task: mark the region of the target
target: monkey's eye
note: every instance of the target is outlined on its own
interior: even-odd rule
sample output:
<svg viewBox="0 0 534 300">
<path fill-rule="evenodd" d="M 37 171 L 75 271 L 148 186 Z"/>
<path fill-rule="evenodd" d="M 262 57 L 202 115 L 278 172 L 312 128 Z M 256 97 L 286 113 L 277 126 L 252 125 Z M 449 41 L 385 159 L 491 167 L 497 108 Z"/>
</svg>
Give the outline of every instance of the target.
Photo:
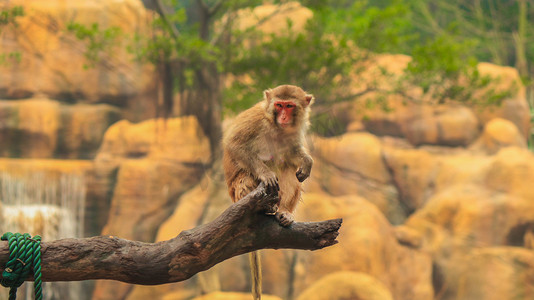
<svg viewBox="0 0 534 300">
<path fill-rule="evenodd" d="M 274 104 L 279 108 L 282 108 L 284 106 L 282 104 L 278 103 Z"/>
<path fill-rule="evenodd" d="M 295 106 L 291 104 L 287 104 L 286 107 L 288 108 L 292 108 Z"/>
</svg>

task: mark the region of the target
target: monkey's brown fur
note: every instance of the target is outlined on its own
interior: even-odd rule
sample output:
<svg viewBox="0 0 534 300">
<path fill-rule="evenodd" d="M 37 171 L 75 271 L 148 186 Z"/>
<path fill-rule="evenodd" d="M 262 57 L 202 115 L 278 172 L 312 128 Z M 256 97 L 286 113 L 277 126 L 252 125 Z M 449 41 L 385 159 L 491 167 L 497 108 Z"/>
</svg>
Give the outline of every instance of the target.
<svg viewBox="0 0 534 300">
<path fill-rule="evenodd" d="M 227 131 L 223 140 L 223 166 L 230 196 L 233 202 L 238 201 L 257 187 L 260 182 L 264 182 L 268 188 L 277 190 L 280 198 L 280 204 L 277 211 L 265 212 L 269 214 L 275 214 L 281 225 L 288 226 L 293 222 L 293 213 L 301 197 L 302 187 L 302 181 L 309 177 L 313 161 L 306 147 L 305 136 L 309 123 L 309 111 L 314 99 L 312 95 L 308 94 L 298 87 L 290 85 L 283 85 L 264 91 L 264 100 L 238 115 L 231 126 Z M 291 124 L 284 126 L 279 124 L 275 104 L 278 100 L 296 106 L 291 111 Z M 260 281 L 253 285 L 253 293 L 256 300 L 261 298 L 261 281 L 257 266 L 252 263 L 253 281 Z M 250 262 L 260 262 L 253 252 Z"/>
</svg>

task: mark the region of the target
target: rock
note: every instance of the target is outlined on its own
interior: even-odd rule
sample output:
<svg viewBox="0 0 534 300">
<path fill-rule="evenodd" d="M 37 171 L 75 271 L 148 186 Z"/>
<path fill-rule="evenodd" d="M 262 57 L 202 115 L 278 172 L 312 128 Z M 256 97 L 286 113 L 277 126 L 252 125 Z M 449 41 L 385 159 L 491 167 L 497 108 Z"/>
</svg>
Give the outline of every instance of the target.
<svg viewBox="0 0 534 300">
<path fill-rule="evenodd" d="M 143 33 L 148 31 L 150 15 L 145 9 L 140 1 L 132 0 L 105 1 L 101 0 L 88 2 L 83 0 L 65 1 L 54 0 L 50 1 L 26 1 L 19 0 L 8 2 L 11 7 L 19 5 L 23 7 L 25 15 L 16 19 L 18 25 L 15 30 L 5 27 L 0 41 L 3 53 L 18 53 L 21 60 L 12 60 L 0 65 L 0 98 L 13 99 L 27 98 L 39 94 L 66 102 L 105 103 L 128 108 L 129 113 L 137 116 L 142 115 L 146 117 L 146 111 L 152 112 L 151 103 L 140 99 L 153 94 L 154 86 L 154 70 L 152 66 L 135 62 L 133 55 L 126 50 L 128 45 L 133 46 L 130 37 L 137 33 Z M 68 32 L 67 27 L 70 22 L 76 22 L 90 27 L 94 23 L 98 24 L 102 30 L 115 26 L 121 29 L 122 34 L 109 43 L 117 45 L 103 50 L 101 54 L 101 60 L 91 67 L 87 68 L 91 63 L 85 57 L 87 46 L 85 42 L 77 39 L 74 33 Z"/>
<path fill-rule="evenodd" d="M 341 124 L 349 125 L 355 122 L 362 122 L 366 130 L 376 135 L 383 136 L 405 137 L 415 145 L 429 144 L 433 145 L 466 146 L 478 135 L 478 127 L 495 118 L 507 119 L 516 125 L 523 136 L 528 136 L 530 125 L 530 113 L 525 94 L 525 89 L 516 69 L 487 63 L 480 63 L 477 67 L 482 75 L 488 75 L 495 79 L 489 86 L 474 93 L 476 97 L 484 97 L 484 93 L 491 89 L 498 93 L 509 90 L 511 95 L 504 99 L 500 105 L 491 104 L 479 105 L 477 103 L 461 105 L 456 103 L 442 105 L 430 104 L 436 101 L 424 95 L 420 88 L 413 86 L 404 87 L 401 93 L 392 92 L 398 87 L 395 82 L 404 74 L 404 70 L 411 60 L 410 56 L 390 54 L 379 54 L 354 66 L 355 72 L 352 94 L 362 94 L 350 105 L 342 104 L 334 105 L 332 109 L 335 116 L 341 120 Z"/>
<path fill-rule="evenodd" d="M 482 122 L 484 124 L 497 117 L 505 119 L 510 121 L 516 125 L 519 131 L 525 138 L 528 137 L 530 128 L 530 111 L 529 106 L 526 100 L 526 91 L 518 71 L 514 67 L 503 66 L 482 62 L 477 65 L 479 71 L 482 76 L 488 75 L 495 79 L 487 89 L 493 89 L 498 93 L 504 91 L 511 90 L 511 95 L 502 102 L 501 105 L 492 105 L 480 107 L 474 111 Z M 484 92 L 485 90 L 480 91 Z"/>
<path fill-rule="evenodd" d="M 325 299 L 338 300 L 348 299 L 361 300 L 390 300 L 394 299 L 388 288 L 380 281 L 364 273 L 354 272 L 337 272 L 325 276 L 313 284 L 297 297 L 297 300 L 321 300 Z"/>
<path fill-rule="evenodd" d="M 442 192 L 438 193 L 429 200 L 426 205 L 408 219 L 405 225 L 415 230 L 424 237 L 422 249 L 431 253 L 438 259 L 448 256 L 456 251 L 462 251 L 467 248 L 476 247 L 493 246 L 516 245 L 523 242 L 523 236 L 517 236 L 517 229 L 526 224 L 534 222 L 534 205 L 529 200 L 495 192 L 476 185 L 462 184 L 447 189 Z"/>
<path fill-rule="evenodd" d="M 488 170 L 481 179 L 485 186 L 489 189 L 498 193 L 505 193 L 508 195 L 518 197 L 527 201 L 534 198 L 534 189 L 532 189 L 532 182 L 534 182 L 534 155 L 527 149 L 523 149 L 515 147 L 508 147 L 499 151 L 492 160 Z"/>
<path fill-rule="evenodd" d="M 74 105 L 60 105 L 60 127 L 58 131 L 58 145 L 55 151 L 56 157 L 73 159 L 71 158 L 93 159 L 103 140 L 104 134 L 109 127 L 114 123 L 119 120 L 121 114 L 119 109 L 110 105 L 104 104 L 96 104 L 92 105 L 82 104 Z"/>
<path fill-rule="evenodd" d="M 354 194 L 364 197 L 379 207 L 392 223 L 401 223 L 406 215 L 398 201 L 396 191 L 392 183 L 392 179 L 382 157 L 382 145 L 380 140 L 371 134 L 364 132 L 359 133 L 349 133 L 339 137 L 326 138 L 314 137 L 312 143 L 312 155 L 315 161 L 311 176 L 306 185 L 306 192 L 326 192 L 335 196 Z"/>
<path fill-rule="evenodd" d="M 532 169 L 532 157 L 529 153 L 530 161 L 518 154 L 522 150 L 515 148 L 503 149 L 494 158 L 486 171 L 487 175 L 469 182 L 456 184 L 442 190 L 431 197 L 425 205 L 411 216 L 404 225 L 412 232 L 416 232 L 415 236 L 422 237 L 421 250 L 432 255 L 434 263 L 434 286 L 441 299 L 507 299 L 517 297 L 524 299 L 532 298 L 533 288 L 523 288 L 533 286 L 531 271 L 534 257 L 532 252 L 518 247 L 528 245 L 534 219 L 534 208 L 532 192 L 527 190 L 525 186 L 515 186 L 509 182 L 530 182 L 530 178 L 522 177 Z M 518 161 L 522 161 L 522 171 L 515 173 Z M 502 182 L 499 187 L 493 183 L 507 178 L 508 182 Z M 502 186 L 507 186 L 511 191 L 503 191 Z M 497 175 L 492 172 L 499 170 Z M 500 156 L 501 152 L 508 152 Z M 510 161 L 508 165 L 502 163 Z"/>
<path fill-rule="evenodd" d="M 431 281 L 431 262 L 428 255 L 398 244 L 392 227 L 382 214 L 375 206 L 364 199 L 353 195 L 336 197 L 314 193 L 305 193 L 303 201 L 297 209 L 296 221 L 315 221 L 336 218 L 344 218 L 338 245 L 313 252 L 294 250 L 261 250 L 263 273 L 263 289 L 265 293 L 278 296 L 284 299 L 296 297 L 323 277 L 341 271 L 351 271 L 364 273 L 378 281 L 388 289 L 396 299 L 431 299 L 433 292 Z M 245 284 L 249 276 L 248 258 L 244 255 L 222 263 L 216 267 L 219 273 L 220 286 L 222 290 L 247 291 L 251 288 Z"/>
<path fill-rule="evenodd" d="M 248 29 L 253 28 L 267 34 L 279 34 L 287 31 L 288 19 L 291 23 L 291 29 L 297 32 L 303 31 L 307 21 L 313 16 L 313 12 L 309 9 L 302 6 L 299 2 L 291 1 L 278 5 L 270 4 L 268 3 L 251 8 L 242 9 L 237 12 L 237 16 L 233 21 L 233 26 L 240 31 L 244 32 Z M 225 17 L 221 22 L 225 23 Z"/>
<path fill-rule="evenodd" d="M 495 154 L 501 149 L 505 147 L 513 146 L 521 148 L 527 148 L 525 138 L 519 131 L 516 125 L 509 121 L 501 118 L 494 118 L 485 125 L 483 132 L 475 142 L 469 148 L 476 151 L 482 151 L 488 154 Z"/>
<path fill-rule="evenodd" d="M 451 106 L 420 106 L 414 109 L 404 129 L 404 135 L 410 143 L 416 146 L 427 144 L 433 145 L 454 146 L 466 146 L 471 143 L 478 134 L 478 121 L 475 115 L 469 108 L 457 105 Z"/>
<path fill-rule="evenodd" d="M 88 105 L 83 104 L 75 105 L 65 105 L 53 100 L 45 98 L 34 98 L 30 99 L 11 101 L 0 101 L 0 139 L 2 143 L 0 147 L 0 155 L 8 157 L 39 158 L 55 158 L 86 159 L 94 157 L 102 140 L 104 133 L 111 124 L 118 120 L 120 113 L 118 109 L 106 104 Z"/>
<path fill-rule="evenodd" d="M 343 218 L 343 224 L 339 238 L 339 245 L 312 252 L 305 252 L 295 251 L 296 259 L 294 289 L 297 295 L 302 291 L 312 286 L 314 282 L 329 274 L 346 270 L 365 273 L 379 281 L 390 290 L 395 299 L 432 299 L 433 291 L 431 280 L 431 264 L 429 256 L 423 253 L 398 244 L 393 228 L 378 209 L 366 200 L 356 196 L 331 197 L 323 194 L 309 194 L 304 195 L 303 203 L 298 207 L 297 220 L 308 221 L 324 220 L 334 218 Z M 270 267 L 264 269 L 277 270 L 284 267 L 275 268 L 282 260 L 275 261 L 265 255 L 264 264 Z M 284 280 L 284 275 L 274 273 L 271 278 L 268 274 L 264 275 L 264 282 Z"/>
<path fill-rule="evenodd" d="M 400 201 L 406 208 L 409 213 L 413 212 L 424 206 L 430 197 L 448 187 L 464 183 L 475 182 L 484 177 L 492 161 L 491 157 L 473 155 L 467 151 L 463 150 L 452 152 L 433 153 L 425 149 L 403 149 L 391 147 L 384 147 L 384 161 L 391 173 L 395 186 L 399 189 Z"/>
<path fill-rule="evenodd" d="M 133 240 L 149 242 L 155 241 L 158 228 L 172 213 L 181 196 L 199 183 L 210 155 L 209 144 L 195 117 L 186 117 L 163 120 L 148 120 L 134 125 L 125 120 L 112 125 L 106 133 L 101 147 L 95 160 L 95 167 L 100 180 L 109 183 L 111 195 L 111 204 L 108 221 L 102 232 L 103 235 L 112 235 Z M 93 299 L 115 299 L 125 297 L 131 289 L 129 285 L 103 281 L 96 284 Z"/>
<path fill-rule="evenodd" d="M 37 158 L 52 158 L 58 143 L 58 138 L 57 133 L 60 126 L 60 106 L 58 102 L 47 99 L 33 99 L 22 101 L 0 101 L 0 131 L 2 143 L 0 146 L 1 156 L 14 157 Z"/>
<path fill-rule="evenodd" d="M 534 297 L 534 253 L 530 250 L 513 247 L 491 247 L 489 248 L 474 248 L 464 255 L 454 257 L 443 269 L 445 281 L 438 282 L 439 289 L 436 294 L 441 295 L 440 299 L 446 300 L 461 299 L 485 299 L 489 300 L 512 299 L 530 299 Z"/>
<path fill-rule="evenodd" d="M 209 162 L 209 143 L 198 124 L 196 118 L 192 116 L 187 117 L 163 119 L 153 119 L 134 124 L 126 120 L 123 120 L 116 123 L 106 132 L 96 159 L 98 163 L 108 163 L 117 164 L 124 160 L 144 158 L 187 164 L 200 164 Z"/>
<path fill-rule="evenodd" d="M 144 241 L 153 241 L 158 227 L 172 212 L 169 207 L 173 207 L 178 197 L 198 183 L 204 170 L 203 166 L 209 159 L 209 143 L 199 127 L 195 117 L 185 117 L 165 120 L 149 120 L 136 124 L 132 124 L 127 121 L 122 121 L 115 124 L 106 132 L 102 145 L 95 160 L 96 167 L 102 176 L 110 178 L 115 183 L 109 221 L 103 233 L 116 235 L 125 238 Z"/>
</svg>

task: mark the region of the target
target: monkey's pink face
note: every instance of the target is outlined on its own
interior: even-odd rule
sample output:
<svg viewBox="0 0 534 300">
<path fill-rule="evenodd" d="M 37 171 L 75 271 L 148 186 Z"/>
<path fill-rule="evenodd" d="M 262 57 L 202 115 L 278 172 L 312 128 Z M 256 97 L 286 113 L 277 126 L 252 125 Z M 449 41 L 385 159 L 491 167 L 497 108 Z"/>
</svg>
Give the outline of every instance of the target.
<svg viewBox="0 0 534 300">
<path fill-rule="evenodd" d="M 274 103 L 276 114 L 276 120 L 277 124 L 284 128 L 290 127 L 294 122 L 294 113 L 296 106 L 296 104 L 292 101 L 276 101 Z"/>
</svg>

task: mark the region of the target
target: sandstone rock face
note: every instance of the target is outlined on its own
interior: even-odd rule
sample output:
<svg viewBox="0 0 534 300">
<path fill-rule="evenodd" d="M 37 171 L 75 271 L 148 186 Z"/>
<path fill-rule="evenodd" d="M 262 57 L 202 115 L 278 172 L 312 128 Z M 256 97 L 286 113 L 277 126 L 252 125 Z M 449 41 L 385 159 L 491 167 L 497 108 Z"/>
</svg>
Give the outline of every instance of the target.
<svg viewBox="0 0 534 300">
<path fill-rule="evenodd" d="M 22 5 L 25 15 L 16 19 L 18 24 L 15 30 L 5 29 L 0 40 L 3 53 L 19 53 L 20 61 L 12 60 L 5 64 L 0 64 L 0 98 L 17 99 L 29 97 L 36 94 L 44 94 L 52 98 L 68 102 L 79 101 L 90 103 L 103 102 L 123 107 L 136 100 L 137 96 L 147 93 L 151 89 L 153 74 L 153 70 L 148 66 L 134 63 L 130 54 L 126 53 L 124 44 L 128 43 L 129 35 L 147 31 L 149 15 L 140 1 L 131 0 L 111 1 L 39 1 L 10 1 L 10 6 Z M 124 34 L 117 41 L 118 47 L 107 50 L 103 61 L 92 68 L 83 67 L 90 63 L 85 58 L 86 45 L 77 39 L 74 34 L 67 31 L 68 22 L 77 22 L 87 26 L 97 23 L 103 29 L 114 26 L 120 28 Z"/>
<path fill-rule="evenodd" d="M 179 196 L 199 182 L 203 170 L 203 166 L 209 159 L 209 144 L 198 125 L 195 117 L 185 117 L 165 120 L 161 119 L 144 121 L 138 124 L 132 124 L 126 121 L 119 122 L 110 128 L 106 134 L 100 150 L 95 160 L 95 165 L 98 172 L 114 181 L 111 214 L 104 233 L 110 233 L 121 237 L 146 241 L 154 241 L 157 227 L 170 215 L 172 211 L 164 207 L 175 202 Z M 128 219 L 121 219 L 122 215 L 127 215 Z"/>
<path fill-rule="evenodd" d="M 111 195 L 111 204 L 108 221 L 101 234 L 117 236 L 123 238 L 151 242 L 155 240 L 158 228 L 171 214 L 181 195 L 197 184 L 205 170 L 204 165 L 209 159 L 209 143 L 194 117 L 184 117 L 184 118 L 148 120 L 138 124 L 132 124 L 127 121 L 118 122 L 106 132 L 102 146 L 95 160 L 96 171 L 101 181 L 108 182 Z M 114 299 L 125 296 L 132 289 L 130 285 L 107 282 L 98 282 L 95 288 L 93 299 Z"/>
<path fill-rule="evenodd" d="M 375 136 L 368 133 L 362 132 L 360 133 L 349 133 L 340 137 L 324 138 L 317 137 L 312 140 L 312 152 L 315 162 L 311 176 L 306 185 L 306 191 L 311 192 L 325 191 L 335 196 L 356 194 L 361 195 L 379 207 L 382 212 L 394 223 L 400 223 L 407 215 L 398 201 L 397 191 L 393 185 L 392 178 L 383 158 L 382 142 Z"/>
<path fill-rule="evenodd" d="M 119 119 L 120 113 L 119 109 L 109 105 L 104 104 L 88 105 L 84 104 L 66 105 L 59 102 L 45 98 L 34 98 L 22 100 L 0 101 L 0 141 L 0 156 L 9 157 L 40 158 L 58 158 L 81 159 L 94 158 L 107 128 L 113 123 Z"/>
</svg>

